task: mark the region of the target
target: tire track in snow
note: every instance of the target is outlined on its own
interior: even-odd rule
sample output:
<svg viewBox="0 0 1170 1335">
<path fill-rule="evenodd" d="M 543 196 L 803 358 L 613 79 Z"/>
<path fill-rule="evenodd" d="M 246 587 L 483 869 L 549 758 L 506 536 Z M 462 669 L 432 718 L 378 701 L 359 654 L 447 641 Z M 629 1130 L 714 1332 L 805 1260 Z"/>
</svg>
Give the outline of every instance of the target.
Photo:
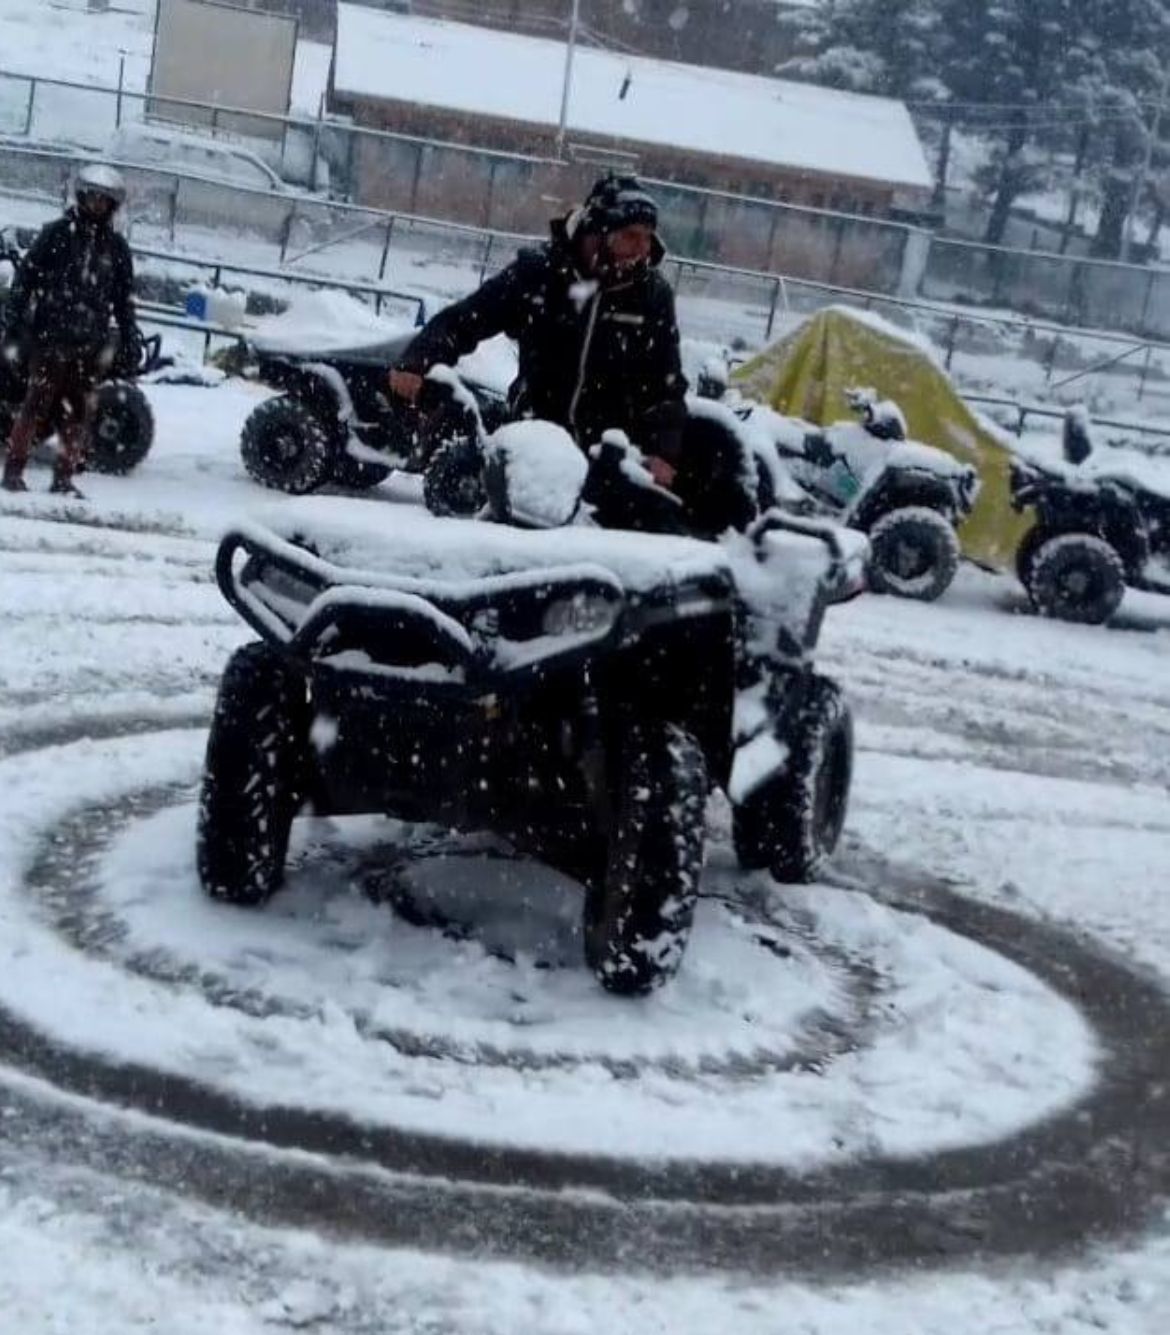
<svg viewBox="0 0 1170 1335">
<path fill-rule="evenodd" d="M 494 1146 L 362 1124 L 350 1118 L 290 1107 L 255 1107 L 193 1080 L 64 1048 L 15 1015 L 0 1011 L 0 1053 L 22 1077 L 9 1090 L 8 1139 L 26 1135 L 54 1145 L 61 1158 L 144 1181 L 268 1222 L 305 1226 L 364 1241 L 574 1265 L 832 1273 L 897 1263 L 936 1264 L 978 1257 L 1053 1254 L 1112 1233 L 1138 1230 L 1153 1218 L 1170 1185 L 1170 1117 L 1161 1089 L 1170 1066 L 1170 1008 L 1164 991 L 1077 934 L 964 898 L 946 886 L 862 847 L 845 859 L 837 883 L 929 918 L 1014 960 L 1077 1004 L 1095 1031 L 1103 1053 L 1099 1084 L 1076 1105 L 998 1143 L 913 1158 L 876 1159 L 801 1174 L 765 1165 L 688 1162 L 652 1163 Z M 82 719 L 52 739 L 118 735 L 125 725 L 106 718 L 95 727 Z M 57 834 L 45 837 L 37 860 L 50 882 L 61 863 Z M 25 1077 L 48 1083 L 39 1092 Z"/>
</svg>

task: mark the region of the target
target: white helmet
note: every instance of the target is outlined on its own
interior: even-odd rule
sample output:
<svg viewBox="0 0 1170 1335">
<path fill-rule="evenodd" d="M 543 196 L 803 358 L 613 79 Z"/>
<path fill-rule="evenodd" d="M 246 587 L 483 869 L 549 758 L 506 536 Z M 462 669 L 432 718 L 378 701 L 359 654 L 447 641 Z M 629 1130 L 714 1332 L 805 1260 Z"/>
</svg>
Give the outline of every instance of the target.
<svg viewBox="0 0 1170 1335">
<path fill-rule="evenodd" d="M 79 197 L 83 194 L 95 194 L 111 200 L 116 208 L 122 205 L 126 198 L 126 186 L 123 177 L 116 169 L 102 163 L 90 163 L 81 168 L 77 175 L 74 190 L 75 197 Z"/>
</svg>

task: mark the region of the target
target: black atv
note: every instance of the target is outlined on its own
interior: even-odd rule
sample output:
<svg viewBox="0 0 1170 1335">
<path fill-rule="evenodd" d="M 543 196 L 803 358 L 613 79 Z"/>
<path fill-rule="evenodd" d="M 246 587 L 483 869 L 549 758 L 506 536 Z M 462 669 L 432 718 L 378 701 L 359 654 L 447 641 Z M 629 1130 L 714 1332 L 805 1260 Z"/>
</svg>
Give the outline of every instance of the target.
<svg viewBox="0 0 1170 1335">
<path fill-rule="evenodd" d="M 827 604 L 858 591 L 856 537 L 827 524 L 771 514 L 725 546 L 684 538 L 573 526 L 541 531 L 434 517 L 412 507 L 368 507 L 338 498 L 298 500 L 224 537 L 215 566 L 222 594 L 262 638 L 232 655 L 221 682 L 206 755 L 197 836 L 198 873 L 209 896 L 240 905 L 260 905 L 281 885 L 292 820 L 307 803 L 315 813 L 388 813 L 402 819 L 496 832 L 584 884 L 584 956 L 604 987 L 619 994 L 647 992 L 676 973 L 688 940 L 703 861 L 707 794 L 720 787 L 732 803 L 734 842 L 741 863 L 789 881 L 810 879 L 836 845 L 844 821 L 852 767 L 852 724 L 837 684 L 813 671 L 811 659 Z"/>
<path fill-rule="evenodd" d="M 845 421 L 821 428 L 797 419 L 784 417 L 761 405 L 732 398 L 724 400 L 741 419 L 769 439 L 786 472 L 804 490 L 807 507 L 869 535 L 871 549 L 869 581 L 871 589 L 925 602 L 939 598 L 953 582 L 961 558 L 957 529 L 970 513 L 980 489 L 977 470 L 935 447 L 907 439 L 905 420 L 895 403 L 879 400 L 872 390 L 850 390 L 845 397 L 861 421 Z"/>
<path fill-rule="evenodd" d="M 118 349 L 105 380 L 98 386 L 85 467 L 94 472 L 119 475 L 128 474 L 146 457 L 153 443 L 155 426 L 149 400 L 133 380 L 173 364 L 171 358 L 161 355 L 161 335 L 137 338 L 131 346 Z M 22 356 L 13 362 L 0 355 L 0 446 L 5 445 L 28 385 L 28 363 Z M 24 252 L 10 232 L 0 234 L 0 262 L 18 266 Z M 39 444 L 53 436 L 59 424 L 54 420 L 46 424 Z M 2 309 L 0 305 L 0 348 L 6 343 Z"/>
<path fill-rule="evenodd" d="M 1091 624 L 1105 623 L 1117 610 L 1127 587 L 1170 595 L 1170 476 L 1159 485 L 1152 462 L 1148 477 L 1103 455 L 1094 455 L 1087 425 L 1081 413 L 1073 412 L 1064 419 L 1064 462 L 1043 463 L 1016 457 L 1011 468 L 1011 500 L 1016 511 L 1032 510 L 1036 522 L 1025 535 L 1016 554 L 1016 572 L 1034 607 L 1042 614 L 1069 621 Z"/>
<path fill-rule="evenodd" d="M 95 473 L 128 474 L 146 458 L 155 440 L 155 418 L 146 395 L 134 380 L 171 365 L 172 359 L 162 355 L 162 335 L 155 334 L 146 339 L 139 336 L 131 346 L 118 348 L 106 379 L 99 383 L 84 466 Z M 28 389 L 28 362 L 22 357 L 12 361 L 0 356 L 0 445 L 7 445 L 13 422 Z M 24 253 L 10 231 L 0 235 L 0 260 L 18 267 Z M 46 422 L 39 446 L 56 432 L 57 421 Z M 0 306 L 0 348 L 5 344 L 3 310 Z"/>
<path fill-rule="evenodd" d="M 469 400 L 490 428 L 505 417 L 505 395 L 496 388 L 454 373 L 430 379 L 418 409 L 387 393 L 387 370 L 399 360 L 416 331 L 371 336 L 358 327 L 351 342 L 339 346 L 336 340 L 266 335 L 252 338 L 249 347 L 257 380 L 282 392 L 255 408 L 244 424 L 239 448 L 248 474 L 264 486 L 295 494 L 308 494 L 331 483 L 354 489 L 368 489 L 379 484 L 396 468 L 420 474 L 443 445 L 472 439 L 475 427 L 466 407 Z"/>
</svg>

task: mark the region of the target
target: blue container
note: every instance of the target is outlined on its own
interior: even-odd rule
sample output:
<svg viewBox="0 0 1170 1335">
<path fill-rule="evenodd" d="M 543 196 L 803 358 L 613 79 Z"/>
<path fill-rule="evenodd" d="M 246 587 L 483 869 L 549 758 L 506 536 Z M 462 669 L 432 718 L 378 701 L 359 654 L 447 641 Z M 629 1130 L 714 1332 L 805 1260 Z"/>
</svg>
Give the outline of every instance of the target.
<svg viewBox="0 0 1170 1335">
<path fill-rule="evenodd" d="M 207 317 L 207 292 L 198 288 L 187 292 L 185 300 L 185 310 L 187 315 L 195 319 L 206 321 Z"/>
</svg>

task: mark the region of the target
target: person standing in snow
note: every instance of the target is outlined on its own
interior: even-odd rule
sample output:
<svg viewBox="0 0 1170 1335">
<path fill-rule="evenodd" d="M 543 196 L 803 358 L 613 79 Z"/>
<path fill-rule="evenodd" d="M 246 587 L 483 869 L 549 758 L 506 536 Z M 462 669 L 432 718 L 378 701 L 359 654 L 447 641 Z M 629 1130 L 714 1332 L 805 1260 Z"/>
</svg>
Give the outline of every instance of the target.
<svg viewBox="0 0 1170 1335">
<path fill-rule="evenodd" d="M 389 376 L 391 392 L 413 403 L 419 398 L 427 371 L 439 364 L 452 365 L 486 339 L 503 332 L 518 342 L 519 372 L 509 396 L 513 416 L 543 418 L 564 427 L 587 450 L 609 429 L 622 430 L 642 452 L 657 484 L 669 488 L 675 479 L 686 416 L 684 401 L 687 384 L 680 365 L 679 336 L 673 292 L 658 268 L 666 252 L 657 234 L 658 207 L 634 177 L 609 175 L 596 183 L 582 206 L 550 223 L 551 238 L 541 246 L 522 250 L 511 264 L 469 296 L 441 311 L 420 331 Z"/>
<path fill-rule="evenodd" d="M 3 355 L 14 361 L 28 358 L 28 387 L 9 437 L 1 484 L 7 491 L 27 491 L 23 475 L 30 451 L 50 421 L 59 415 L 59 446 L 50 489 L 53 493 L 80 497 L 72 478 L 84 461 L 96 385 L 117 358 L 129 364 L 139 344 L 132 299 L 133 267 L 129 246 L 112 224 L 126 193 L 121 175 L 110 167 L 94 163 L 80 170 L 75 187 L 75 203 L 62 217 L 43 228 L 19 266 L 7 308 Z M 111 320 L 117 325 L 117 338 L 111 338 Z"/>
</svg>

